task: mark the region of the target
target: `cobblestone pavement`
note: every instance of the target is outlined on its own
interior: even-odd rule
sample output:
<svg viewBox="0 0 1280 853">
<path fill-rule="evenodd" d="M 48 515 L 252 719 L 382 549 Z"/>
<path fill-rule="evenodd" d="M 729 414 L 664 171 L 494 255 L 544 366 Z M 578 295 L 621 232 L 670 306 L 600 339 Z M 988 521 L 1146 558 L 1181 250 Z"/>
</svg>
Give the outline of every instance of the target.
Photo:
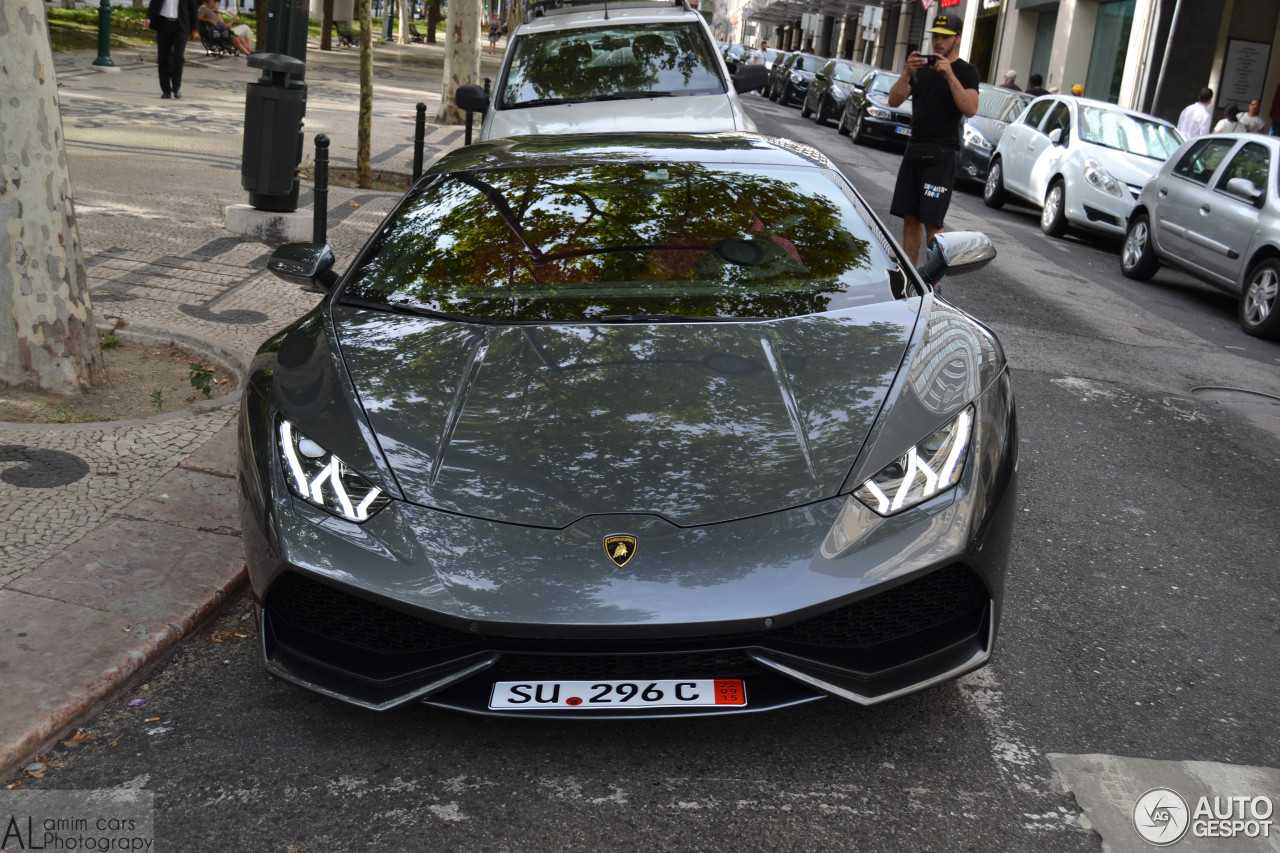
<svg viewBox="0 0 1280 853">
<path fill-rule="evenodd" d="M 211 611 L 244 577 L 234 504 L 234 399 L 206 403 L 187 411 L 122 423 L 70 425 L 0 424 L 0 665 L 7 689 L 0 692 L 0 774 L 90 711 Z M 117 326 L 119 336 L 181 344 L 241 371 L 264 339 L 314 306 L 317 298 L 264 272 L 271 247 L 232 235 L 223 228 L 225 206 L 247 202 L 239 176 L 245 85 L 260 76 L 239 58 L 207 59 L 189 45 L 182 101 L 160 101 L 154 62 L 135 52 L 116 52 L 117 73 L 94 71 L 92 51 L 57 54 L 55 63 L 81 243 L 98 323 Z M 378 170 L 411 173 L 415 104 L 425 102 L 429 121 L 438 110 L 443 46 L 385 45 L 376 50 L 372 161 Z M 331 163 L 354 166 L 359 87 L 357 50 L 320 53 L 313 42 L 309 54 L 305 152 L 319 132 L 329 134 Z M 341 264 L 348 263 L 399 195 L 330 185 L 328 237 Z M 461 127 L 427 125 L 426 160 L 463 142 Z M 299 207 L 310 208 L 315 194 L 304 182 Z M 497 58 L 485 57 L 484 73 L 493 74 Z"/>
</svg>

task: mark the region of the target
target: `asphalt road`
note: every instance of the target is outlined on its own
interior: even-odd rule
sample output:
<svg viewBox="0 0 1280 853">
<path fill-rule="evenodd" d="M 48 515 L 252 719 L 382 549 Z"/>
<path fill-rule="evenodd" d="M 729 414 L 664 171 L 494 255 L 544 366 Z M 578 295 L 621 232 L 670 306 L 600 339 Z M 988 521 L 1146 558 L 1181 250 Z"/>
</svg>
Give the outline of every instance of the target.
<svg viewBox="0 0 1280 853">
<path fill-rule="evenodd" d="M 1048 240 L 1030 209 L 986 210 L 977 194 L 961 194 L 952 208 L 949 227 L 984 229 L 998 245 L 999 259 L 979 274 L 946 281 L 945 297 L 990 323 L 1001 337 L 1013 368 L 1022 437 L 1020 515 L 1002 628 L 993 665 L 960 681 L 869 710 L 829 700 L 766 715 L 708 720 L 579 724 L 473 718 L 423 707 L 379 715 L 341 705 L 276 681 L 260 670 L 249 602 L 235 601 L 140 688 L 84 728 L 85 738 L 50 755 L 43 778 L 22 777 L 29 789 L 143 787 L 156 793 L 158 850 L 428 850 L 1101 850 L 1103 840 L 1053 775 L 1049 754 L 1094 754 L 1279 767 L 1276 552 L 1280 427 L 1191 395 L 1199 385 L 1227 385 L 1277 393 L 1280 347 L 1248 338 L 1235 327 L 1234 304 L 1174 272 L 1142 286 L 1121 279 L 1113 245 L 1086 239 Z M 830 155 L 885 217 L 898 155 L 892 150 L 857 146 L 784 108 L 747 96 L 761 130 L 815 145 Z M 1107 838 L 1116 851 L 1134 839 Z"/>
</svg>

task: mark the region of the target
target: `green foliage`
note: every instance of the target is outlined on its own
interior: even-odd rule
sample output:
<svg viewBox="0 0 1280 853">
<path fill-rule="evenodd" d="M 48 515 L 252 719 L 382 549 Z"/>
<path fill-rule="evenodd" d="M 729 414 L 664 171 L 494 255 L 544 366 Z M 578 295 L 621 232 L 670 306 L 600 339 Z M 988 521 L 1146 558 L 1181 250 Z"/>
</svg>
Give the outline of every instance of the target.
<svg viewBox="0 0 1280 853">
<path fill-rule="evenodd" d="M 80 413 L 66 405 L 56 407 L 51 415 L 45 419 L 45 423 L 56 424 L 67 424 L 100 422 L 108 420 L 91 413 Z"/>
<path fill-rule="evenodd" d="M 214 377 L 214 372 L 207 366 L 202 363 L 197 362 L 189 363 L 189 370 L 190 382 L 192 386 L 203 393 L 206 398 L 210 398 L 212 391 L 212 381 Z"/>
<path fill-rule="evenodd" d="M 123 346 L 123 341 L 112 333 L 109 333 L 100 340 L 100 348 L 103 350 L 113 350 Z"/>
<path fill-rule="evenodd" d="M 56 51 L 92 49 L 97 48 L 99 12 L 97 8 L 85 9 L 65 9 L 49 8 L 47 12 L 52 49 Z M 145 8 L 130 8 L 112 7 L 112 16 L 111 42 L 113 47 L 128 48 L 154 44 L 155 36 L 141 26 L 146 12 Z"/>
<path fill-rule="evenodd" d="M 155 409 L 159 412 L 163 410 L 163 392 L 160 388 L 150 391 L 149 398 Z"/>
</svg>

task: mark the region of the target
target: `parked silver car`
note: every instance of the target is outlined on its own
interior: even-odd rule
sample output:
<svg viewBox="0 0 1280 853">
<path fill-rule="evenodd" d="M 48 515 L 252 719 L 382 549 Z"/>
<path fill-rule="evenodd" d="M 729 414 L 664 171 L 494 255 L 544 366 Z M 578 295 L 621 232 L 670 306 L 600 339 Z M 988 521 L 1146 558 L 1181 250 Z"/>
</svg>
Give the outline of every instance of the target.
<svg viewBox="0 0 1280 853">
<path fill-rule="evenodd" d="M 1280 338 L 1280 312 L 1276 311 L 1280 281 L 1280 138 L 1249 134 L 1218 134 L 1196 138 L 1184 144 L 1143 190 L 1128 221 L 1120 265 L 1125 276 L 1143 281 L 1152 278 L 1162 261 L 1182 268 L 1210 284 L 1240 295 L 1239 318 L 1245 333 L 1261 337 Z"/>
<path fill-rule="evenodd" d="M 1124 235 L 1126 223 L 1139 193 L 1184 139 L 1174 126 L 1158 118 L 1119 107 L 1111 103 L 1075 97 L 1049 95 L 1037 99 L 1003 133 L 988 171 L 982 198 L 989 207 L 999 208 L 1011 194 L 1042 208 L 1041 229 L 1050 236 L 1062 236 L 1070 225 L 1117 236 Z"/>
<path fill-rule="evenodd" d="M 764 88 L 768 74 L 763 67 L 746 64 L 731 78 L 703 17 L 683 0 L 670 4 L 630 4 L 622 8 L 588 0 L 558 0 L 554 4 L 534 3 L 524 22 L 513 32 L 491 101 L 482 88 L 469 83 L 457 89 L 456 102 L 462 109 L 483 114 L 478 141 L 518 135 L 555 135 L 590 132 L 692 132 L 755 131 L 755 125 L 743 109 L 737 93 Z"/>
</svg>

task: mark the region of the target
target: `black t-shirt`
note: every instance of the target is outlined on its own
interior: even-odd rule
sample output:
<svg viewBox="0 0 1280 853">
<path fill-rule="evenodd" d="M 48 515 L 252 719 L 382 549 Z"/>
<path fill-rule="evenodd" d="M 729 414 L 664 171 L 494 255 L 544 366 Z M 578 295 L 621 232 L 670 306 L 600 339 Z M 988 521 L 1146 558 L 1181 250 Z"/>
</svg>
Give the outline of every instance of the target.
<svg viewBox="0 0 1280 853">
<path fill-rule="evenodd" d="M 945 77 L 931 67 L 926 66 L 915 71 L 911 77 L 913 118 L 911 142 L 915 144 L 928 143 L 943 145 L 955 149 L 959 148 L 964 115 L 956 105 L 949 85 Z M 979 90 L 980 75 L 974 65 L 958 59 L 950 63 L 952 71 L 965 89 Z"/>
</svg>

